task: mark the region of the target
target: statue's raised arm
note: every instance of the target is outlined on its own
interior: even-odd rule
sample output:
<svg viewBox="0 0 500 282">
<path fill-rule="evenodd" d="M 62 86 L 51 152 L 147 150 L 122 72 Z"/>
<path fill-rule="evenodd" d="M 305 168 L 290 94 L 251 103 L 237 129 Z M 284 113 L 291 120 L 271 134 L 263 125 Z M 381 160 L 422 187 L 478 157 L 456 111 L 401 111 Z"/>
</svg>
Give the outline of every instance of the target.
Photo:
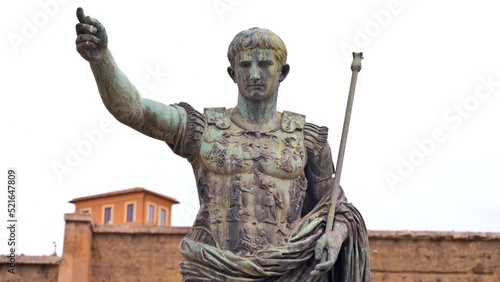
<svg viewBox="0 0 500 282">
<path fill-rule="evenodd" d="M 102 99 L 106 107 L 113 116 L 121 122 L 149 136 L 172 144 L 175 133 L 180 125 L 180 120 L 179 116 L 181 109 L 177 107 L 167 105 L 147 99 L 142 98 L 137 90 L 134 86 L 118 67 L 113 58 L 108 48 L 108 37 L 104 26 L 97 20 L 85 15 L 82 8 L 78 8 L 76 13 L 79 22 L 76 26 L 77 37 L 75 42 L 77 51 L 83 58 L 89 62 L 93 73 Z"/>
</svg>

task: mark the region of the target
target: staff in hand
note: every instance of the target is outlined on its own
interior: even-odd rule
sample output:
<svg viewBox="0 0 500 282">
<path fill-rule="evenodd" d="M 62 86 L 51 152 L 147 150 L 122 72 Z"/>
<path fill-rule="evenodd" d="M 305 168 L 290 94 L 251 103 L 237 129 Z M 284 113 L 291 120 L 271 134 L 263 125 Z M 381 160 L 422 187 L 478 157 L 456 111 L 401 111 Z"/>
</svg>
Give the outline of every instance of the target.
<svg viewBox="0 0 500 282">
<path fill-rule="evenodd" d="M 336 165 L 337 165 L 332 192 L 326 227 L 326 232 L 331 231 L 333 227 L 335 213 L 336 203 L 340 182 L 346 145 L 353 102 L 357 79 L 358 74 L 361 69 L 361 61 L 363 58 L 363 52 L 357 53 L 353 52 L 353 61 L 351 66 L 352 74 L 350 87 L 345 115 L 343 128 L 339 150 L 338 157 Z"/>
</svg>

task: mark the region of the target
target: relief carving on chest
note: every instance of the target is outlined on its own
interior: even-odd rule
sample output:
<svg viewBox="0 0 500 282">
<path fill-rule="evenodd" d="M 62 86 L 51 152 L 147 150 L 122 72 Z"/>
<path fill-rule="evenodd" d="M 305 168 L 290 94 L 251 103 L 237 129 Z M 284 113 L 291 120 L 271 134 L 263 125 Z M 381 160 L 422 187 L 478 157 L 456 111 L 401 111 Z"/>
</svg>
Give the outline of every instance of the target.
<svg viewBox="0 0 500 282">
<path fill-rule="evenodd" d="M 278 132 L 268 136 L 273 136 L 272 138 L 260 139 L 264 142 L 256 142 L 241 131 L 219 131 L 211 127 L 210 133 L 205 136 L 201 145 L 200 152 L 203 162 L 208 169 L 214 172 L 231 175 L 232 174 L 248 172 L 254 165 L 255 162 L 259 162 L 263 168 L 263 172 L 281 178 L 293 178 L 300 174 L 303 170 L 305 160 L 304 147 L 301 132 L 293 133 Z"/>
<path fill-rule="evenodd" d="M 287 115 L 284 124 L 272 130 L 264 132 L 246 129 L 234 123 L 222 109 L 216 109 L 217 113 L 207 118 L 208 124 L 201 141 L 199 155 L 202 166 L 198 168 L 198 183 L 201 205 L 197 223 L 202 224 L 219 239 L 222 246 L 236 253 L 250 253 L 269 244 L 279 244 L 285 241 L 294 222 L 299 218 L 307 184 L 304 174 L 305 152 L 303 132 L 303 120 L 297 120 L 296 116 Z"/>
<path fill-rule="evenodd" d="M 296 178 L 293 186 L 289 190 L 289 200 L 290 198 L 289 214 L 287 218 L 287 227 L 291 229 L 291 225 L 296 219 L 300 218 L 301 213 L 307 187 L 307 180 L 304 175 L 300 175 L 300 176 Z"/>
<path fill-rule="evenodd" d="M 283 201 L 280 192 L 276 189 L 276 185 L 274 181 L 266 180 L 263 175 L 261 171 L 254 171 L 257 177 L 259 182 L 259 187 L 262 191 L 260 191 L 262 202 L 257 204 L 260 204 L 260 209 L 257 216 L 260 221 L 268 224 L 278 225 L 278 215 L 276 207 L 283 209 Z"/>
<path fill-rule="evenodd" d="M 241 175 L 236 175 L 231 185 L 229 204 L 229 207 L 226 218 L 226 221 L 230 222 L 239 221 L 244 222 L 248 222 L 249 218 L 251 214 L 246 203 L 244 206 L 243 196 L 244 197 L 243 193 L 249 193 L 254 194 L 254 188 L 242 184 L 241 179 Z"/>
<path fill-rule="evenodd" d="M 301 139 L 296 137 L 292 135 L 284 138 L 280 147 L 282 148 L 279 152 L 278 150 L 279 155 L 275 156 L 276 162 L 279 168 L 285 172 L 292 173 L 303 170 L 304 151 L 303 151 Z"/>
<path fill-rule="evenodd" d="M 200 210 L 196 219 L 196 226 L 201 226 L 208 227 L 212 224 L 216 224 L 221 223 L 223 219 L 221 207 L 219 198 L 217 193 L 221 192 L 216 190 L 217 184 L 215 180 L 211 179 L 207 174 L 207 170 L 202 170 L 198 177 L 198 181 L 197 185 L 198 189 L 198 193 L 200 198 Z"/>
<path fill-rule="evenodd" d="M 239 135 L 225 131 L 223 133 L 215 132 L 215 134 L 209 135 L 204 138 L 200 150 L 200 155 L 205 166 L 211 171 L 223 174 L 232 175 L 249 171 L 253 165 L 253 162 L 257 161 L 266 160 L 270 158 L 269 148 L 268 144 L 256 144 L 250 141 L 243 135 Z M 216 134 L 221 136 L 213 137 Z"/>
</svg>

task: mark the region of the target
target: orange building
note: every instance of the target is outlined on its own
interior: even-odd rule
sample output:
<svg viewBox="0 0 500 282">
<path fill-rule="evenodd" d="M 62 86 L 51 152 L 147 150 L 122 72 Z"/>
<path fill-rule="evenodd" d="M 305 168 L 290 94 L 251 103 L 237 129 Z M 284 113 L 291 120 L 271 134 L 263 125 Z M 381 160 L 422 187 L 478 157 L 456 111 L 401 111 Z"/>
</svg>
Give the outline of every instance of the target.
<svg viewBox="0 0 500 282">
<path fill-rule="evenodd" d="M 118 225 L 122 224 L 139 225 L 171 226 L 171 217 L 172 205 L 180 202 L 172 198 L 140 187 L 136 188 L 122 190 L 101 194 L 76 198 L 69 202 L 75 204 L 75 213 L 91 213 L 94 224 L 109 224 Z"/>
</svg>

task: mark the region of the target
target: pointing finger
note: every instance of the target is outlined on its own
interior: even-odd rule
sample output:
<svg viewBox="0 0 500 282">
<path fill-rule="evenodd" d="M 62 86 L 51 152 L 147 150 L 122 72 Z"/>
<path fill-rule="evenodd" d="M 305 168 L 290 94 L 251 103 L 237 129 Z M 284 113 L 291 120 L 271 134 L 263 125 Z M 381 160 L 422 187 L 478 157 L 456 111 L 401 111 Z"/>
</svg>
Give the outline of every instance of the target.
<svg viewBox="0 0 500 282">
<path fill-rule="evenodd" d="M 97 19 L 89 17 L 90 16 L 85 16 L 83 8 L 79 7 L 78 6 L 76 14 L 78 19 L 80 23 L 92 25 L 96 27 L 98 32 L 106 30 L 105 29 L 104 27 Z"/>
<path fill-rule="evenodd" d="M 79 7 L 78 6 L 76 13 L 77 19 L 78 19 L 80 23 L 87 23 L 86 20 L 86 16 L 85 16 L 83 8 Z"/>
</svg>

